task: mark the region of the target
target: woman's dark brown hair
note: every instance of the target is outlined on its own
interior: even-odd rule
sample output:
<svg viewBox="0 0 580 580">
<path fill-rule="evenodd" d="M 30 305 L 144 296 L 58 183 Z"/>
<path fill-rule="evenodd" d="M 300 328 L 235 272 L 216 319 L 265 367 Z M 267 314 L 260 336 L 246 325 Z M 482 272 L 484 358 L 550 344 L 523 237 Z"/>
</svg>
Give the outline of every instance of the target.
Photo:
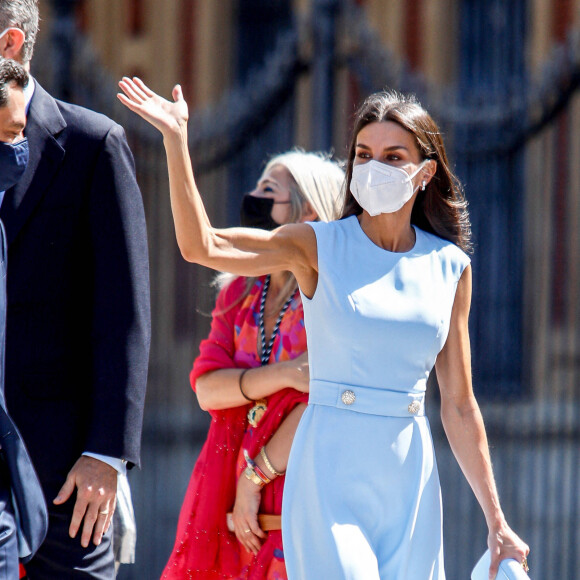
<svg viewBox="0 0 580 580">
<path fill-rule="evenodd" d="M 450 169 L 441 133 L 436 123 L 413 95 L 404 95 L 391 90 L 373 94 L 367 98 L 357 112 L 347 160 L 345 190 L 345 199 L 341 218 L 362 213 L 362 209 L 350 191 L 350 186 L 356 149 L 357 136 L 364 127 L 374 122 L 392 121 L 398 124 L 413 135 L 419 152 L 423 160 L 432 159 L 438 163 L 436 172 L 424 191 L 419 191 L 412 210 L 411 222 L 421 229 L 435 234 L 454 243 L 466 252 L 471 251 L 471 226 L 461 183 Z"/>
</svg>

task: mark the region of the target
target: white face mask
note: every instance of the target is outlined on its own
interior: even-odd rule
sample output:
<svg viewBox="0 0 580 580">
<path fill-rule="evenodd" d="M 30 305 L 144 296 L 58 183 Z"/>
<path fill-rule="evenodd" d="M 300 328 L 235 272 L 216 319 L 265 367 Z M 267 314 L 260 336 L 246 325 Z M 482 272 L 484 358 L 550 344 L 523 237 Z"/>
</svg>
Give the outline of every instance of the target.
<svg viewBox="0 0 580 580">
<path fill-rule="evenodd" d="M 353 167 L 350 189 L 354 197 L 361 207 L 373 217 L 382 213 L 393 213 L 402 208 L 411 198 L 416 191 L 413 187 L 412 180 L 428 160 L 424 161 L 414 173 L 410 175 L 402 169 L 373 160 Z"/>
</svg>

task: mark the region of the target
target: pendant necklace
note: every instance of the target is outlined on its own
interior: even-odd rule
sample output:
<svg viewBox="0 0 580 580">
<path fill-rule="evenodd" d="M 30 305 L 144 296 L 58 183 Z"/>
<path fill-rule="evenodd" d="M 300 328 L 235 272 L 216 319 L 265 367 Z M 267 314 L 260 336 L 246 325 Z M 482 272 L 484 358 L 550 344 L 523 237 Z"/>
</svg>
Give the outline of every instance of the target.
<svg viewBox="0 0 580 580">
<path fill-rule="evenodd" d="M 270 283 L 271 276 L 267 275 L 265 279 L 261 298 L 258 321 L 259 323 L 259 333 L 261 349 L 261 366 L 268 364 L 275 340 L 284 315 L 288 309 L 293 299 L 296 290 L 294 290 L 283 306 L 274 325 L 269 342 L 266 344 L 265 322 L 264 324 L 266 298 Z M 267 409 L 267 399 L 258 399 L 255 404 L 248 412 L 248 422 L 255 428 Z"/>
</svg>

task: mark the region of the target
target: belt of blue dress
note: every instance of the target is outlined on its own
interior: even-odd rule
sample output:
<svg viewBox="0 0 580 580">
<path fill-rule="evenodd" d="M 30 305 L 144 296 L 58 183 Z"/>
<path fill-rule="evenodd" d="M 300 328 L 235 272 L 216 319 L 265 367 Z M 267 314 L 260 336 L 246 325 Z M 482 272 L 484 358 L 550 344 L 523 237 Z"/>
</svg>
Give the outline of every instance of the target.
<svg viewBox="0 0 580 580">
<path fill-rule="evenodd" d="M 315 379 L 311 379 L 310 384 L 309 405 L 323 405 L 356 412 L 391 417 L 416 417 L 425 415 L 425 392 L 407 392 L 345 384 Z M 421 381 L 415 386 L 425 386 L 425 381 Z"/>
</svg>

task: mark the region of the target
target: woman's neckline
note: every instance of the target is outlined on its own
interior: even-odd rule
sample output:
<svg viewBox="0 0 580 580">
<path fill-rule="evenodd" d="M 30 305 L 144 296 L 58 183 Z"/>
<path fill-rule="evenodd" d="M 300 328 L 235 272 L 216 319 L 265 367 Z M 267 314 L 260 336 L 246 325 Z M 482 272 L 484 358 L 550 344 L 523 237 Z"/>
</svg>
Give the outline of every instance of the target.
<svg viewBox="0 0 580 580">
<path fill-rule="evenodd" d="M 415 235 L 415 241 L 413 245 L 409 250 L 402 252 L 394 251 L 386 249 L 376 244 L 366 233 L 362 227 L 358 219 L 357 215 L 350 216 L 354 219 L 354 228 L 359 231 L 360 235 L 374 248 L 379 251 L 393 256 L 404 256 L 413 253 L 417 249 L 419 241 L 420 229 L 413 224 L 410 225 L 414 231 Z"/>
</svg>

